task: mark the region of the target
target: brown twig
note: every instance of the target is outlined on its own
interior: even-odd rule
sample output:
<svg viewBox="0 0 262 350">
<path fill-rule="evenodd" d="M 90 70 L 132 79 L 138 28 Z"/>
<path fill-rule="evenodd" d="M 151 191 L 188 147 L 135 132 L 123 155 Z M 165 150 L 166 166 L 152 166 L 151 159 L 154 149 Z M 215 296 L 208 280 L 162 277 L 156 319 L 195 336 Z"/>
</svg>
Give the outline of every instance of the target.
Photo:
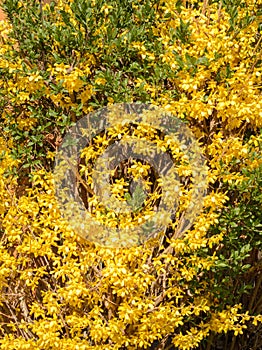
<svg viewBox="0 0 262 350">
<path fill-rule="evenodd" d="M 256 283 L 256 285 L 251 298 L 248 306 L 248 310 L 252 310 L 253 308 L 254 303 L 258 293 L 260 286 L 261 288 L 262 280 L 262 273 L 261 273 Z"/>
<path fill-rule="evenodd" d="M 219 2 L 218 17 L 217 21 L 218 25 L 218 30 L 220 27 L 220 22 L 221 14 L 222 4 L 222 0 Z"/>
<path fill-rule="evenodd" d="M 209 1 L 210 0 L 204 0 L 202 10 L 202 14 L 205 15 L 206 11 Z"/>
<path fill-rule="evenodd" d="M 86 184 L 82 179 L 77 170 L 70 160 L 69 158 L 64 155 L 63 156 L 64 158 L 68 164 L 71 169 L 75 174 L 74 174 L 79 182 L 82 184 L 87 191 L 89 193 L 93 195 L 95 195 L 95 193 L 91 188 L 91 187 Z"/>
</svg>

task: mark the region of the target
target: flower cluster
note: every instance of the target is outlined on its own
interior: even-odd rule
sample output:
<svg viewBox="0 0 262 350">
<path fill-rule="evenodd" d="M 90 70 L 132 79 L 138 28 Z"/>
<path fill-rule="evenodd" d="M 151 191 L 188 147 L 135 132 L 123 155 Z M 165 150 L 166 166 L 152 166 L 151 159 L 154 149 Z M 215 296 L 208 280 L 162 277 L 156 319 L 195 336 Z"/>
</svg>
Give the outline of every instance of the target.
<svg viewBox="0 0 262 350">
<path fill-rule="evenodd" d="M 32 0 L 20 1 L 4 0 L 2 6 L 7 16 L 6 21 L 0 22 L 0 307 L 0 348 L 7 350 L 26 349 L 103 349 L 145 349 L 155 346 L 165 349 L 172 343 L 178 349 L 207 349 L 222 343 L 232 350 L 236 342 L 243 348 L 261 346 L 261 250 L 262 123 L 261 104 L 261 0 L 219 1 L 186 1 L 60 0 L 43 4 Z M 110 128 L 96 136 L 83 151 L 78 174 L 87 187 L 78 189 L 87 208 L 96 219 L 113 227 L 119 225 L 124 227 L 150 218 L 162 195 L 163 180 L 155 175 L 147 162 L 139 160 L 126 161 L 111 173 L 110 191 L 114 200 L 134 211 L 120 214 L 103 206 L 95 194 L 92 173 L 96 160 L 114 140 L 128 142 L 134 136 L 144 142 L 154 140 L 156 148 L 171 155 L 183 184 L 179 188 L 179 209 L 167 230 L 155 237 L 148 227 L 151 239 L 136 247 L 120 248 L 103 247 L 84 239 L 75 232 L 63 216 L 57 203 L 52 174 L 53 161 L 65 132 L 85 114 L 116 103 L 135 101 L 147 103 L 165 108 L 188 125 L 198 140 L 208 169 L 207 177 L 208 187 L 202 210 L 190 229 L 184 212 L 194 197 L 192 178 L 195 172 L 186 156 L 168 135 L 160 135 L 155 127 L 144 125 L 120 125 L 113 114 Z M 131 180 L 142 187 L 130 193 Z"/>
</svg>

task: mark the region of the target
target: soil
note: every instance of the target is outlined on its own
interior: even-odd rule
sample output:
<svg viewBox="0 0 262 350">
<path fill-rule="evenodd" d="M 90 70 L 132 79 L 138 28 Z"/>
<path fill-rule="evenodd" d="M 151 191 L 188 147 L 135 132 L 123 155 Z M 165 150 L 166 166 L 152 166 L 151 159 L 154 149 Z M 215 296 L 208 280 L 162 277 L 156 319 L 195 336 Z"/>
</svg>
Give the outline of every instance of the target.
<svg viewBox="0 0 262 350">
<path fill-rule="evenodd" d="M 6 17 L 2 9 L 0 7 L 0 20 L 4 20 Z"/>
</svg>

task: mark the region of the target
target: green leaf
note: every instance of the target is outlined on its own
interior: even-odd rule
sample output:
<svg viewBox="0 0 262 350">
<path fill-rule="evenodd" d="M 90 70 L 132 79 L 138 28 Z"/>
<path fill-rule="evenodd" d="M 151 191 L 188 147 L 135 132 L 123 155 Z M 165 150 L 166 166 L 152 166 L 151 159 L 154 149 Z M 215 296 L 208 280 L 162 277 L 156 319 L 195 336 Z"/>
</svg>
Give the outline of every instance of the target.
<svg viewBox="0 0 262 350">
<path fill-rule="evenodd" d="M 139 184 L 138 184 L 135 189 L 132 195 L 132 196 L 128 193 L 125 194 L 125 197 L 127 201 L 127 204 L 131 207 L 134 212 L 141 210 L 143 203 L 146 198 L 147 197 L 143 188 L 144 187 Z"/>
</svg>

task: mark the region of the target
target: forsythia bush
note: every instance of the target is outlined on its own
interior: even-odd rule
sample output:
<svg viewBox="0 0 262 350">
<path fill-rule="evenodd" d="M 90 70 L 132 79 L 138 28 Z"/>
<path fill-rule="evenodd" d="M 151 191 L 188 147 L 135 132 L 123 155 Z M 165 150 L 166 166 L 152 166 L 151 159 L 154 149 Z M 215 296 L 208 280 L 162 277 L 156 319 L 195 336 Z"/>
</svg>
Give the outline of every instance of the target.
<svg viewBox="0 0 262 350">
<path fill-rule="evenodd" d="M 262 152 L 262 84 L 261 32 L 262 0 L 185 1 L 165 0 L 58 0 L 49 4 L 31 0 L 4 0 L 1 4 L 9 19 L 0 23 L 0 121 L 0 265 L 0 348 L 4 350 L 31 349 L 45 350 L 50 349 L 76 350 L 93 349 L 261 349 L 262 345 Z M 60 213 L 56 199 L 52 174 L 54 158 L 65 132 L 85 114 L 114 103 L 139 101 L 163 107 L 187 124 L 198 140 L 208 168 L 208 190 L 201 213 L 195 220 L 193 227 L 178 237 L 172 231 L 157 240 L 132 248 L 105 248 L 84 240 L 73 231 Z M 146 165 L 140 164 L 142 171 L 147 172 Z"/>
</svg>

